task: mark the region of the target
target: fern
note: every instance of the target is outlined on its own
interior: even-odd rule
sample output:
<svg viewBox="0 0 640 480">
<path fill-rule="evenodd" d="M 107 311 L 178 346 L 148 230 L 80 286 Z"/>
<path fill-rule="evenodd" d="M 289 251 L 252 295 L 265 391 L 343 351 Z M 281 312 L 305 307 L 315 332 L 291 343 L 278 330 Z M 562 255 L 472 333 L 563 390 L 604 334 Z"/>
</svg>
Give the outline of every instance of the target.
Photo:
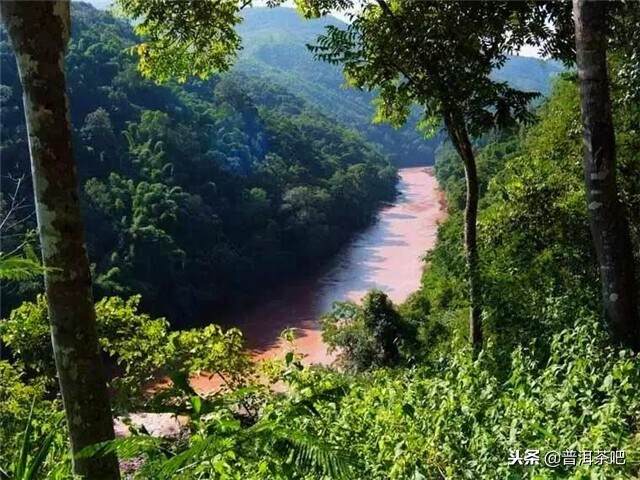
<svg viewBox="0 0 640 480">
<path fill-rule="evenodd" d="M 133 458 L 139 455 L 149 453 L 160 449 L 161 439 L 147 435 L 135 435 L 129 437 L 117 438 L 113 440 L 97 443 L 84 448 L 78 453 L 78 457 L 85 458 L 95 456 L 104 456 L 109 454 L 116 453 L 119 457 L 124 459 Z"/>
<path fill-rule="evenodd" d="M 101 443 L 86 448 L 79 454 L 82 456 L 103 455 L 116 452 L 120 458 L 131 458 L 145 453 L 152 462 L 146 466 L 152 469 L 154 479 L 172 479 L 198 465 L 204 460 L 232 451 L 239 456 L 261 456 L 259 445 L 269 445 L 282 454 L 281 463 L 291 463 L 293 467 L 303 475 L 313 471 L 321 473 L 325 477 L 337 480 L 353 478 L 354 464 L 353 456 L 336 450 L 333 446 L 315 437 L 293 429 L 283 427 L 274 421 L 264 419 L 250 427 L 233 431 L 226 436 L 220 432 L 201 438 L 195 436 L 191 441 L 189 448 L 168 458 L 159 454 L 161 440 L 146 435 L 134 436 Z"/>
<path fill-rule="evenodd" d="M 37 259 L 30 256 L 6 255 L 0 252 L 0 280 L 15 281 L 23 281 L 32 279 L 44 273 L 44 269 Z"/>
<path fill-rule="evenodd" d="M 188 449 L 181 453 L 169 459 L 162 464 L 158 472 L 158 477 L 162 479 L 169 479 L 174 478 L 175 474 L 180 470 L 185 469 L 192 465 L 196 464 L 205 456 L 213 456 L 217 453 L 227 451 L 233 447 L 233 443 L 226 439 L 222 439 L 211 436 L 204 439 L 194 441 Z"/>
<path fill-rule="evenodd" d="M 347 454 L 348 453 L 338 451 L 327 443 L 315 437 L 299 431 L 279 428 L 272 433 L 288 444 L 292 450 L 295 466 L 302 471 L 307 471 L 315 469 L 319 469 L 328 477 L 335 480 L 354 478 L 350 474 L 354 461 L 354 457 Z"/>
<path fill-rule="evenodd" d="M 233 432 L 232 437 L 220 438 L 219 433 L 194 441 L 188 449 L 162 463 L 157 474 L 159 478 L 173 478 L 179 471 L 188 469 L 191 465 L 196 465 L 204 458 L 211 458 L 218 454 L 230 451 L 235 448 L 238 454 L 252 455 L 257 453 L 256 444 L 266 444 L 284 446 L 283 453 L 283 463 L 288 458 L 292 460 L 295 467 L 301 472 L 320 471 L 329 478 L 337 480 L 352 478 L 354 458 L 343 452 L 339 452 L 331 445 L 315 437 L 293 429 L 285 428 L 269 420 L 262 420 L 251 427 Z"/>
</svg>

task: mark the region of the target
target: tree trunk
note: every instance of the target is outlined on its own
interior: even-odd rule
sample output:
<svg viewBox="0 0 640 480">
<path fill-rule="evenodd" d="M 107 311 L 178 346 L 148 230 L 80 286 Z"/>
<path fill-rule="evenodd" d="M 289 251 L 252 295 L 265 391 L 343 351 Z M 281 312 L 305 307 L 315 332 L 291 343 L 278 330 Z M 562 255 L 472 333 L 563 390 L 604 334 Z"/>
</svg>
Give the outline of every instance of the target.
<svg viewBox="0 0 640 480">
<path fill-rule="evenodd" d="M 591 232 L 600 270 L 604 316 L 617 338 L 627 345 L 637 349 L 640 345 L 640 333 L 634 273 L 634 262 L 627 218 L 617 193 L 615 138 L 612 118 L 606 55 L 607 48 L 606 17 L 607 2 L 579 0 L 574 0 L 573 7 L 576 39 L 577 61 L 580 84 L 584 150 L 583 165 Z"/>
<path fill-rule="evenodd" d="M 90 480 L 119 479 L 119 470 L 115 455 L 92 458 L 75 458 L 76 454 L 86 446 L 113 439 L 114 433 L 105 376 L 100 355 L 96 330 L 91 279 L 84 238 L 77 188 L 76 169 L 72 154 L 71 131 L 64 71 L 64 56 L 69 36 L 70 20 L 69 2 L 60 0 L 35 2 L 2 0 L 0 4 L 2 19 L 14 47 L 24 94 L 24 106 L 29 142 L 36 211 L 44 265 L 46 269 L 45 282 L 54 355 L 70 437 L 75 473 Z"/>
<path fill-rule="evenodd" d="M 466 185 L 466 199 L 464 217 L 464 241 L 468 278 L 470 309 L 469 327 L 470 331 L 470 338 L 475 356 L 482 349 L 483 337 L 481 318 L 482 306 L 481 282 L 479 267 L 479 258 L 477 246 L 477 219 L 479 190 L 475 157 L 464 120 L 458 115 L 446 112 L 445 117 L 445 124 L 451 140 L 464 165 Z"/>
</svg>

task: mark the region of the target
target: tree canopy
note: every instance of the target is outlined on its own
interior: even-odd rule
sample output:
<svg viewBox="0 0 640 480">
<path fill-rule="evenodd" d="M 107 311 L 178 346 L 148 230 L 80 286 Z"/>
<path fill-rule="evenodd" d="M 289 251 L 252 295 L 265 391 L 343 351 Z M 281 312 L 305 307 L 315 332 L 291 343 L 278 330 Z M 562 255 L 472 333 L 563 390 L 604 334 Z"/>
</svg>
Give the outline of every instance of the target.
<svg viewBox="0 0 640 480">
<path fill-rule="evenodd" d="M 289 275 L 332 254 L 356 229 L 364 227 L 372 219 L 379 201 L 392 198 L 395 190 L 395 171 L 386 158 L 357 134 L 336 123 L 287 90 L 262 80 L 234 74 L 204 81 L 191 81 L 182 88 L 174 84 L 158 86 L 137 76 L 135 59 L 125 52 L 137 39 L 129 26 L 106 13 L 78 3 L 73 7 L 74 27 L 67 63 L 74 141 L 87 224 L 89 253 L 94 269 L 97 296 L 143 294 L 143 305 L 183 325 L 200 319 L 205 307 L 253 295 L 280 275 Z M 7 175 L 27 176 L 19 195 L 31 206 L 27 196 L 29 163 L 17 74 L 7 43 L 3 43 L 2 64 L 5 95 L 2 108 L 3 190 L 15 187 Z M 4 309 L 10 309 L 29 289 L 33 297 L 40 287 L 36 282 L 2 290 Z M 8 252 L 22 242 L 22 234 L 34 226 L 32 216 L 3 241 Z"/>
</svg>

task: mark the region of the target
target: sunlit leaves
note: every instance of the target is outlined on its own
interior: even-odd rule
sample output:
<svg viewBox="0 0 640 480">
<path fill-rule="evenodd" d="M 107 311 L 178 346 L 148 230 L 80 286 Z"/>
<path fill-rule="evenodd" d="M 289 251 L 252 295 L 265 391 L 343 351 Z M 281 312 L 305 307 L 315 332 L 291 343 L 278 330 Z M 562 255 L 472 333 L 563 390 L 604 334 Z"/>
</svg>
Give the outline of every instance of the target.
<svg viewBox="0 0 640 480">
<path fill-rule="evenodd" d="M 337 352 L 339 365 L 351 371 L 361 371 L 378 367 L 398 365 L 408 357 L 411 345 L 415 338 L 415 331 L 412 325 L 399 315 L 394 305 L 382 291 L 372 290 L 362 300 L 362 306 L 349 302 L 336 302 L 330 312 L 321 319 L 323 330 L 323 340 L 329 347 L 330 351 Z"/>
<path fill-rule="evenodd" d="M 240 45 L 240 39 L 234 28 L 241 21 L 240 13 L 243 3 L 237 0 L 189 0 L 182 1 L 160 0 L 118 0 L 117 4 L 122 13 L 134 19 L 136 32 L 141 36 L 142 42 L 131 49 L 139 58 L 139 69 L 142 74 L 159 82 L 175 79 L 182 82 L 193 76 L 204 78 L 215 72 L 228 70 Z"/>
<path fill-rule="evenodd" d="M 162 318 L 154 318 L 138 311 L 139 295 L 125 300 L 118 297 L 106 297 L 96 303 L 97 326 L 100 346 L 119 369 L 112 382 L 116 394 L 115 399 L 117 408 L 127 408 L 144 403 L 145 388 L 161 373 L 177 375 L 187 379 L 192 375 L 202 371 L 221 376 L 229 388 L 246 384 L 249 379 L 251 365 L 245 352 L 242 334 L 238 329 L 225 330 L 215 324 L 199 329 L 170 332 L 168 322 Z M 0 338 L 4 344 L 10 347 L 17 363 L 33 376 L 41 376 L 49 381 L 52 387 L 55 373 L 49 336 L 49 328 L 45 297 L 39 296 L 36 303 L 26 302 L 12 312 L 10 318 L 0 322 Z"/>
<path fill-rule="evenodd" d="M 50 378 L 55 377 L 55 368 L 53 362 L 53 353 L 50 343 L 48 317 L 46 299 L 40 294 L 34 302 L 25 302 L 18 308 L 12 311 L 8 319 L 0 320 L 0 339 L 4 345 L 10 347 L 20 366 L 25 369 L 33 376 L 43 375 Z"/>
<path fill-rule="evenodd" d="M 356 14 L 354 21 L 345 29 L 329 27 L 326 34 L 318 39 L 317 45 L 310 47 L 318 59 L 341 64 L 349 84 L 362 88 L 378 91 L 376 121 L 387 121 L 396 126 L 403 125 L 409 114 L 411 105 L 419 105 L 425 113 L 425 119 L 433 130 L 434 119 L 448 111 L 458 111 L 463 117 L 471 134 L 477 134 L 498 126 L 506 126 L 516 121 L 529 120 L 528 103 L 537 95 L 532 92 L 519 92 L 491 79 L 490 73 L 504 64 L 508 55 L 519 48 L 527 39 L 525 21 L 534 22 L 526 15 L 534 15 L 524 7 L 506 2 L 371 2 Z M 511 25 L 512 32 L 505 34 L 505 24 Z"/>
<path fill-rule="evenodd" d="M 355 7 L 357 1 L 351 0 L 294 0 L 295 5 L 299 12 L 306 18 L 317 18 L 321 16 L 329 14 L 333 11 L 338 10 L 348 10 Z M 273 4 L 282 2 L 270 2 Z"/>
<path fill-rule="evenodd" d="M 251 365 L 245 349 L 244 341 L 241 331 L 235 328 L 225 330 L 214 324 L 198 329 L 194 329 L 171 333 L 168 338 L 171 350 L 167 360 L 169 366 L 176 364 L 171 370 L 182 370 L 195 373 L 201 372 L 219 375 L 228 388 L 240 385 L 246 382 Z"/>
<path fill-rule="evenodd" d="M 27 256 L 9 255 L 5 255 L 0 251 L 0 280 L 11 281 L 21 281 L 33 278 L 43 274 L 44 269 L 38 260 L 32 257 Z"/>
</svg>

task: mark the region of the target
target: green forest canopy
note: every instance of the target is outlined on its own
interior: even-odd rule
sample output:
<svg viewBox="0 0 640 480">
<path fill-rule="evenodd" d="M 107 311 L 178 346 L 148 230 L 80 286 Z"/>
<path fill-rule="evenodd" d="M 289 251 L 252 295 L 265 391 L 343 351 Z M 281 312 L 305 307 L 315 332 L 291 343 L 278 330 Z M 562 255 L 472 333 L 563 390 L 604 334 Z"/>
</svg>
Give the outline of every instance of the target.
<svg viewBox="0 0 640 480">
<path fill-rule="evenodd" d="M 305 21 L 292 9 L 249 8 L 239 29 L 245 43 L 237 67 L 230 73 L 205 81 L 192 81 L 185 85 L 158 86 L 139 78 L 134 59 L 126 50 L 136 39 L 128 24 L 84 3 L 73 3 L 73 33 L 67 63 L 75 147 L 81 178 L 89 247 L 97 296 L 142 294 L 144 306 L 156 313 L 170 316 L 175 324 L 215 320 L 201 314 L 205 306 L 227 304 L 251 295 L 275 279 L 307 269 L 337 250 L 352 233 L 370 222 L 380 201 L 394 196 L 395 173 L 392 164 L 428 163 L 441 139 L 427 140 L 410 124 L 397 131 L 386 125 L 371 125 L 373 95 L 344 88 L 339 67 L 314 61 L 306 47 L 332 20 Z M 29 165 L 19 83 L 12 52 L 4 39 L 2 46 L 2 143 L 4 192 L 13 188 L 6 176 L 28 175 Z M 527 58 L 513 58 L 500 74 L 514 83 L 547 91 L 552 76 L 561 69 L 557 63 Z M 3 315 L 27 293 L 32 296 L 41 288 L 37 284 L 3 289 Z M 6 250 L 20 241 L 24 228 L 5 237 Z M 31 188 L 24 184 L 22 192 L 29 197 Z"/>
<path fill-rule="evenodd" d="M 184 415 L 191 434 L 177 440 L 152 438 L 143 432 L 104 448 L 115 448 L 135 478 L 282 479 L 328 479 L 523 478 L 626 479 L 637 473 L 639 444 L 640 374 L 638 355 L 613 345 L 600 320 L 597 267 L 590 243 L 581 169 L 581 124 L 575 75 L 559 78 L 535 125 L 477 140 L 481 193 L 479 234 L 485 295 L 487 344 L 478 360 L 472 361 L 467 340 L 464 260 L 461 249 L 463 173 L 450 147 L 443 147 L 436 165 L 437 176 L 447 195 L 451 215 L 442 225 L 419 290 L 402 306 L 393 306 L 381 292 L 371 292 L 362 306 L 341 303 L 324 318 L 326 343 L 341 349 L 344 371 L 301 367 L 293 353 L 267 366 L 266 373 L 288 387 L 278 394 L 253 383 L 255 371 L 243 352 L 241 333 L 216 326 L 171 332 L 166 320 L 144 313 L 139 296 L 102 298 L 96 305 L 101 351 L 119 368 L 111 382 L 117 414 L 143 408 Z M 102 277 L 120 289 L 119 275 L 132 275 L 126 288 L 139 288 L 181 271 L 182 265 L 154 265 L 144 249 L 189 264 L 200 260 L 188 239 L 213 238 L 213 245 L 262 245 L 265 237 L 237 238 L 244 222 L 263 235 L 272 230 L 258 222 L 266 219 L 278 235 L 305 234 L 290 226 L 323 226 L 313 234 L 327 239 L 339 221 L 322 216 L 354 180 L 365 180 L 353 202 L 371 199 L 370 212 L 375 212 L 374 184 L 393 193 L 394 171 L 377 151 L 281 88 L 271 89 L 243 77 L 243 90 L 224 80 L 160 88 L 139 80 L 122 49 L 130 29 L 107 16 L 81 6 L 69 60 L 70 78 L 80 115 L 75 120 L 92 254 L 102 247 L 115 268 L 136 268 Z M 0 325 L 3 356 L 0 363 L 0 468 L 12 476 L 20 462 L 41 458 L 43 472 L 53 478 L 69 478 L 70 458 L 51 358 L 45 299 L 23 302 Z M 615 58 L 611 62 L 621 198 L 629 214 L 637 266 L 640 249 L 640 110 L 637 102 L 624 102 Z M 568 453 L 626 451 L 626 464 L 578 464 L 551 469 L 541 465 L 507 465 L 510 451 L 532 448 Z M 12 126 L 2 146 L 3 159 L 15 159 L 15 174 L 26 169 L 18 86 L 12 83 L 2 86 L 2 125 Z M 189 388 L 187 376 L 201 370 L 222 374 L 237 391 L 206 398 Z M 162 367 L 177 388 L 152 398 L 143 395 L 145 382 L 153 378 Z M 5 43 L 2 53 L 3 78 L 16 78 Z M 299 260 L 313 258 L 312 244 L 286 255 Z M 265 150 L 280 159 L 260 171 Z M 82 14 L 103 18 L 94 29 Z M 18 290 L 8 291 L 16 302 L 29 298 Z M 258 183 L 257 172 L 271 183 Z"/>
<path fill-rule="evenodd" d="M 305 101 L 269 81 L 236 72 L 204 82 L 196 80 L 185 85 L 158 86 L 139 78 L 134 59 L 126 50 L 136 40 L 128 24 L 82 3 L 73 5 L 73 33 L 67 61 L 68 83 L 89 250 L 98 296 L 142 294 L 145 306 L 155 313 L 169 315 L 179 325 L 202 318 L 203 307 L 239 299 L 276 279 L 309 267 L 337 250 L 354 231 L 370 223 L 380 201 L 393 198 L 396 180 L 395 169 L 384 156 L 357 133 L 338 124 Z M 3 191 L 11 191 L 10 178 L 29 174 L 29 162 L 20 87 L 14 59 L 7 41 L 2 39 L 2 123 Z M 3 289 L 3 310 L 15 306 L 28 287 Z M 11 238 L 18 244 L 25 227 L 32 227 L 34 221 L 21 224 L 19 232 L 5 232 L 4 249 L 12 251 Z M 21 192 L 28 197 L 31 189 L 27 183 Z"/>
<path fill-rule="evenodd" d="M 488 343 L 478 361 L 471 361 L 468 350 L 463 258 L 460 243 L 462 221 L 459 207 L 462 177 L 459 163 L 449 148 L 444 148 L 435 169 L 450 201 L 451 215 L 439 231 L 437 247 L 427 256 L 430 265 L 417 292 L 401 307 L 391 305 L 375 292 L 363 306 L 339 305 L 325 318 L 325 324 L 336 325 L 332 317 L 339 315 L 341 329 L 325 329 L 325 339 L 331 346 L 346 347 L 345 372 L 316 368 L 301 369 L 293 358 L 272 364 L 268 372 L 288 385 L 289 395 L 267 393 L 254 386 L 235 394 L 209 399 L 182 390 L 181 403 L 147 404 L 146 408 L 185 413 L 194 434 L 184 441 L 156 440 L 143 435 L 117 445 L 121 457 L 145 458 L 143 465 L 133 462 L 138 478 L 169 478 L 179 467 L 184 478 L 255 479 L 370 479 L 479 478 L 580 478 L 627 479 L 633 474 L 639 449 L 637 429 L 640 406 L 640 378 L 637 355 L 612 347 L 599 318 L 597 271 L 590 245 L 580 165 L 581 141 L 576 79 L 569 76 L 558 82 L 553 94 L 540 111 L 540 121 L 525 130 L 482 139 L 478 161 L 481 180 L 480 245 L 483 252 L 482 276 L 489 288 L 486 293 Z M 251 379 L 239 355 L 239 340 L 235 331 L 203 330 L 169 333 L 165 321 L 138 312 L 138 297 L 128 300 L 107 298 L 97 304 L 101 345 L 123 368 L 122 376 L 114 381 L 127 396 L 117 403 L 118 412 L 140 407 L 139 386 L 160 364 L 184 374 L 198 368 L 232 369 Z M 51 429 L 52 411 L 61 409 L 59 403 L 46 399 L 51 372 L 45 306 L 42 300 L 22 304 L 0 330 L 3 341 L 21 354 L 10 362 L 0 360 L 0 425 L 0 458 L 9 458 L 18 443 L 32 397 L 37 397 L 36 430 L 44 437 Z M 640 114 L 637 105 L 616 103 L 616 122 L 619 139 L 621 188 L 633 231 L 636 252 L 640 252 L 640 189 L 637 124 Z M 585 465 L 554 469 L 539 465 L 508 465 L 509 451 L 531 448 L 565 451 L 626 451 L 626 464 Z M 45 469 L 62 475 L 70 466 L 63 432 L 57 434 Z M 377 335 L 381 330 L 399 336 L 397 364 L 380 368 L 380 354 L 390 347 Z M 238 415 L 242 402 L 261 411 L 259 418 Z"/>
</svg>

